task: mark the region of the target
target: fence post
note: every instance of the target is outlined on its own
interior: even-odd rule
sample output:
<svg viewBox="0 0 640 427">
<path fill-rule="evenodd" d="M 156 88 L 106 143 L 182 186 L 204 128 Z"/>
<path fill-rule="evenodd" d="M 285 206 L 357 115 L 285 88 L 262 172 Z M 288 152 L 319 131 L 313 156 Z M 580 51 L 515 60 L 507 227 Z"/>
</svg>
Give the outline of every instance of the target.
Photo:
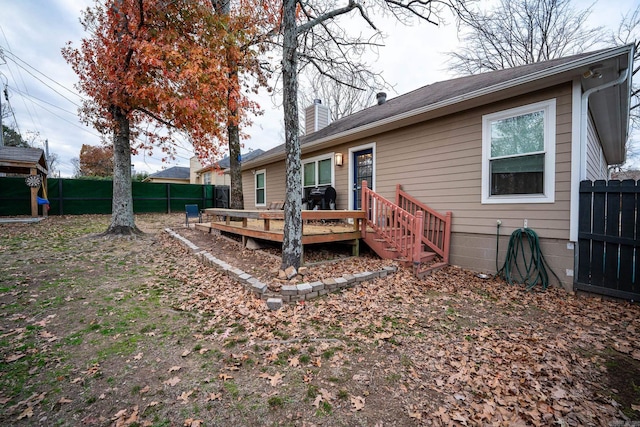
<svg viewBox="0 0 640 427">
<path fill-rule="evenodd" d="M 171 214 L 171 196 L 170 185 L 168 182 L 166 185 L 167 204 L 167 213 Z"/>
<path fill-rule="evenodd" d="M 452 213 L 450 212 L 446 212 L 445 233 L 443 241 L 443 253 L 444 251 L 443 261 L 447 264 L 449 263 L 450 245 L 451 235 L 451 231 Z"/>
<path fill-rule="evenodd" d="M 363 238 L 366 237 L 367 230 L 368 210 L 368 206 L 367 199 L 368 201 L 367 188 L 367 181 L 363 179 L 361 189 L 361 209 L 365 214 L 365 218 L 361 221 L 363 221 L 361 229 L 361 234 Z"/>
<path fill-rule="evenodd" d="M 412 229 L 413 235 L 413 262 L 416 267 L 420 264 L 420 260 L 422 251 L 422 237 L 424 226 L 424 214 L 422 210 L 417 210 L 415 216 L 414 228 Z"/>
<path fill-rule="evenodd" d="M 61 217 L 64 213 L 63 206 L 63 199 L 64 201 L 63 192 L 63 182 L 62 178 L 58 178 L 58 186 L 59 210 L 59 214 Z"/>
</svg>

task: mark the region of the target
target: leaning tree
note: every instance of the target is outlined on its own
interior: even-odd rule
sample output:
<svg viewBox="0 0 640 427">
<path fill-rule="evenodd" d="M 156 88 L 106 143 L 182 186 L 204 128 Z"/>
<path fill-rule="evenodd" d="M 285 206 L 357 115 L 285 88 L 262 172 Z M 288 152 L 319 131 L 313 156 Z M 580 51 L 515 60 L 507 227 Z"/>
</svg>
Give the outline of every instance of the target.
<svg viewBox="0 0 640 427">
<path fill-rule="evenodd" d="M 301 151 L 299 138 L 298 79 L 301 66 L 313 66 L 322 76 L 335 81 L 345 81 L 345 76 L 363 75 L 370 71 L 359 60 L 368 47 L 379 44 L 375 36 L 378 30 L 372 18 L 373 11 L 389 14 L 406 25 L 416 21 L 438 24 L 447 10 L 457 15 L 465 11 L 464 0 L 374 0 L 370 1 L 350 0 L 344 6 L 340 6 L 338 1 L 317 1 L 283 0 L 282 9 L 282 23 L 280 28 L 282 48 L 282 82 L 285 136 L 286 191 L 282 267 L 299 267 L 302 255 L 302 196 Z M 347 26 L 337 23 L 340 16 L 359 20 L 369 27 L 374 34 L 373 38 L 359 34 L 350 35 Z"/>
</svg>

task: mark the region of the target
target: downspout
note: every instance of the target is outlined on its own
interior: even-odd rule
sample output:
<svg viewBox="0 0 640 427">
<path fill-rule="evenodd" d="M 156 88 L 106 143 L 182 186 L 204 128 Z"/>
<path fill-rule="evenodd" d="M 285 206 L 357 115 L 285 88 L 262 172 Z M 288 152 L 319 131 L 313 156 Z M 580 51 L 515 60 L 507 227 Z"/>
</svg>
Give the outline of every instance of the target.
<svg viewBox="0 0 640 427">
<path fill-rule="evenodd" d="M 580 164 L 581 170 L 580 178 L 584 179 L 586 175 L 586 153 L 587 131 L 588 105 L 588 100 L 591 94 L 595 93 L 600 91 L 623 83 L 629 77 L 629 71 L 631 67 L 627 67 L 616 80 L 589 89 L 582 94 L 581 101 L 581 128 L 580 132 L 581 142 L 580 146 L 581 150 Z"/>
<path fill-rule="evenodd" d="M 588 108 L 588 104 L 589 98 L 592 94 L 611 87 L 619 85 L 629 78 L 631 66 L 631 64 L 623 71 L 622 71 L 617 79 L 589 89 L 583 93 L 581 97 L 580 126 L 580 141 L 579 148 L 580 152 L 579 173 L 579 177 L 578 182 L 573 185 L 577 187 L 575 190 L 575 202 L 572 196 L 572 204 L 575 203 L 576 215 L 571 217 L 577 219 L 571 224 L 570 231 L 570 241 L 577 242 L 578 238 L 578 231 L 577 214 L 579 191 L 579 182 L 586 178 L 586 156 L 587 134 Z"/>
</svg>

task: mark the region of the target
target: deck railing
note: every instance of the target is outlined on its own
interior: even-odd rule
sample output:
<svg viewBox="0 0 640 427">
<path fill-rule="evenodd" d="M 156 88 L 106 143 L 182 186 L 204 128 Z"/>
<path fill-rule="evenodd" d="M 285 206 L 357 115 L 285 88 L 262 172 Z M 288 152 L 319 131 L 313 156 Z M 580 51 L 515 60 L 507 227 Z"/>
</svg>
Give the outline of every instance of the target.
<svg viewBox="0 0 640 427">
<path fill-rule="evenodd" d="M 362 201 L 361 208 L 365 213 L 365 219 L 366 225 L 362 227 L 362 233 L 366 235 L 366 227 L 370 227 L 390 245 L 396 249 L 399 255 L 414 262 L 419 262 L 422 251 L 421 237 L 423 228 L 423 215 L 421 211 L 410 213 L 369 189 L 365 180 L 362 184 Z"/>
<path fill-rule="evenodd" d="M 451 211 L 444 214 L 438 212 L 430 208 L 402 190 L 399 183 L 396 188 L 396 205 L 411 214 L 418 212 L 423 212 L 424 216 L 422 236 L 422 242 L 443 258 L 443 262 L 448 263 L 449 261 L 451 226 Z"/>
</svg>

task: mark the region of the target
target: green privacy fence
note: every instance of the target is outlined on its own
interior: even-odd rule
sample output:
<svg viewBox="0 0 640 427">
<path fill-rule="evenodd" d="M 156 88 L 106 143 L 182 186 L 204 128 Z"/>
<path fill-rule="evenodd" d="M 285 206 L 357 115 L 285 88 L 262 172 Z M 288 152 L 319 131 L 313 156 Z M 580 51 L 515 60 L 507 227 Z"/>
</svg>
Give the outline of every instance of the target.
<svg viewBox="0 0 640 427">
<path fill-rule="evenodd" d="M 184 212 L 184 204 L 197 204 L 200 208 L 217 207 L 225 208 L 229 206 L 229 187 L 208 185 L 156 183 L 132 182 L 134 213 L 166 212 Z M 112 209 L 112 181 L 103 181 L 49 178 L 47 188 L 47 197 L 50 203 L 49 215 L 102 214 L 110 214 Z M 1 177 L 0 182 L 0 216 L 31 215 L 30 190 L 25 183 L 24 177 Z"/>
</svg>

